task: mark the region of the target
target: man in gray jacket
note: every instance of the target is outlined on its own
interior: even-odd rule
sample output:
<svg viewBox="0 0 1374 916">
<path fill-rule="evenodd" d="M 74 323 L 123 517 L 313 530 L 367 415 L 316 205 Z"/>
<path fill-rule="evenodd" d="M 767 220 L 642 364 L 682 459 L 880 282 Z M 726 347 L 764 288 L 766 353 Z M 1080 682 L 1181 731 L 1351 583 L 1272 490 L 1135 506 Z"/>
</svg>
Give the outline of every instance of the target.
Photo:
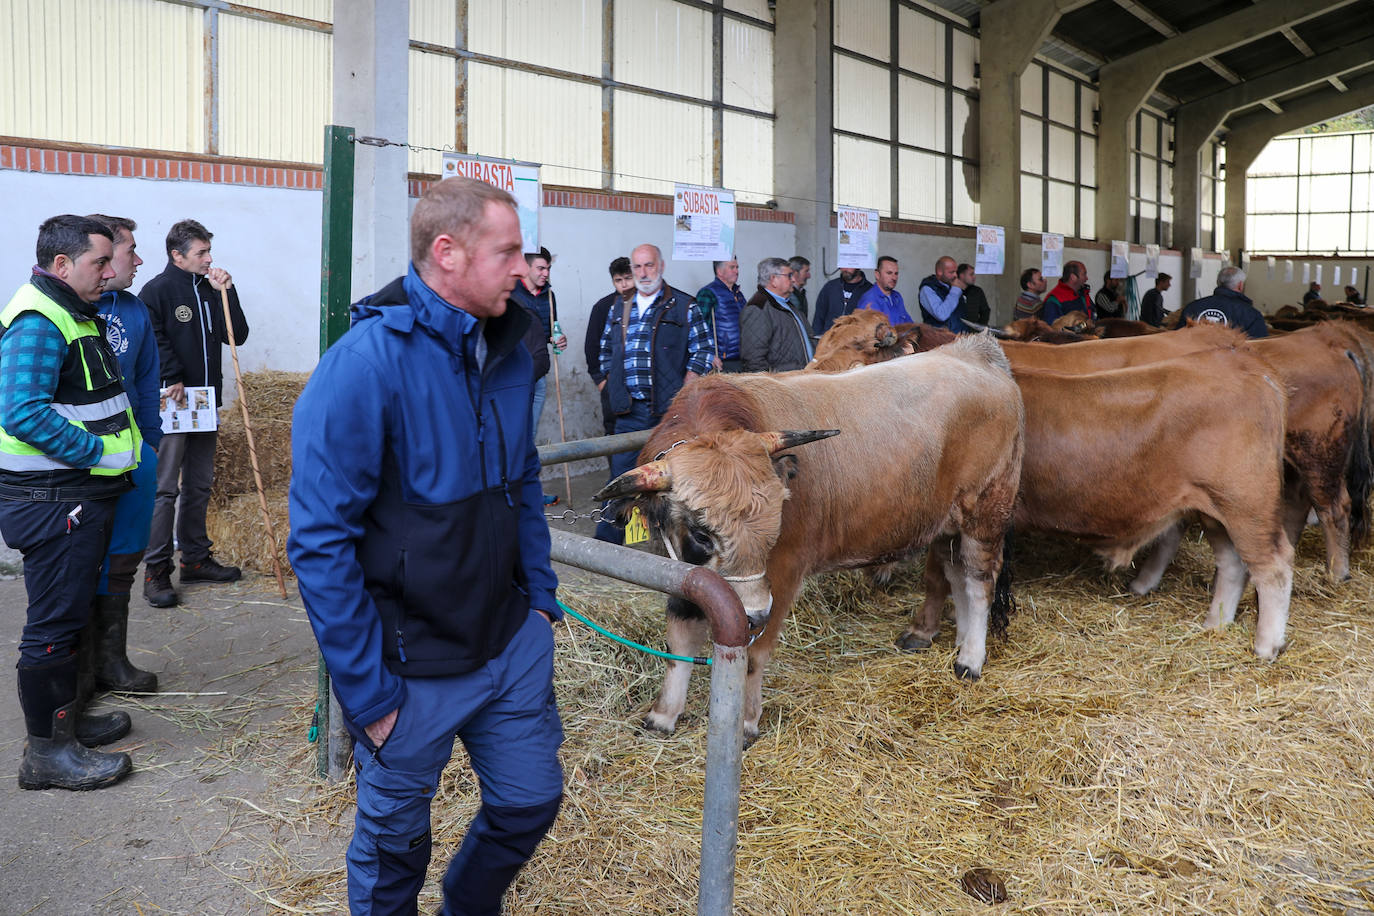
<svg viewBox="0 0 1374 916">
<path fill-rule="evenodd" d="M 803 368 L 814 354 L 806 322 L 789 304 L 788 297 L 793 289 L 793 274 L 788 261 L 780 258 L 765 258 L 758 266 L 758 291 L 741 312 L 741 361 L 744 371 L 785 371 Z"/>
</svg>

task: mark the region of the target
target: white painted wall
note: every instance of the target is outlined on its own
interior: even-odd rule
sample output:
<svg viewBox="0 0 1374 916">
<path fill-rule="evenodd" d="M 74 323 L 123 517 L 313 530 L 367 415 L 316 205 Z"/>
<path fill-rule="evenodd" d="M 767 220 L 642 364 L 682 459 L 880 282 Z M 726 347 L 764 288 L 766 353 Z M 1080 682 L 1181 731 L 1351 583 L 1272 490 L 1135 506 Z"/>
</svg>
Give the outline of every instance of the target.
<svg viewBox="0 0 1374 916">
<path fill-rule="evenodd" d="M 5 219 L 0 222 L 0 295 L 6 302 L 14 290 L 27 281 L 34 263 L 37 231 L 42 221 L 55 214 L 103 212 L 136 220 L 138 251 L 145 262 L 136 275 L 131 291 L 136 293 L 166 266 L 165 237 L 172 224 L 183 218 L 197 218 L 214 236 L 212 247 L 214 263 L 232 273 L 251 332 L 238 354 L 244 372 L 269 368 L 307 372 L 318 360 L 322 192 L 175 181 L 44 174 L 0 169 L 0 200 L 5 201 Z M 233 390 L 232 367 L 225 353 L 226 388 Z"/>
<path fill-rule="evenodd" d="M 1263 313 L 1270 314 L 1285 305 L 1299 305 L 1308 287 L 1302 280 L 1302 264 L 1312 263 L 1314 279 L 1316 264 L 1322 264 L 1323 295 L 1330 301 L 1339 301 L 1344 298 L 1343 287 L 1350 282 L 1350 268 L 1359 267 L 1359 277 L 1356 284 L 1362 295 L 1369 291 L 1374 292 L 1374 282 L 1370 282 L 1369 270 L 1374 269 L 1374 258 L 1325 258 L 1277 257 L 1272 279 L 1269 275 L 1267 257 L 1255 257 L 1248 264 L 1246 293 Z M 1294 283 L 1284 283 L 1284 260 L 1292 260 L 1294 265 Z M 1342 277 L 1340 284 L 1332 283 L 1333 269 L 1336 265 L 1341 267 Z"/>
</svg>

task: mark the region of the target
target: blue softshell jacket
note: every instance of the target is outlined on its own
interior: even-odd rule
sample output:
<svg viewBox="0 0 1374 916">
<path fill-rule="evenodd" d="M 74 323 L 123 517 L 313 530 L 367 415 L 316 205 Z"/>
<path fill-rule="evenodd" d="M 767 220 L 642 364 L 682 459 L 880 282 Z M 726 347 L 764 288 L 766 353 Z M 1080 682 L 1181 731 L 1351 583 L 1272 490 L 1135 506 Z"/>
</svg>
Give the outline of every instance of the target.
<svg viewBox="0 0 1374 916">
<path fill-rule="evenodd" d="M 163 435 L 159 413 L 160 397 L 160 356 L 148 309 L 140 299 L 127 291 L 111 291 L 103 294 L 97 304 L 98 314 L 104 319 L 107 339 L 118 360 L 125 390 L 132 403 L 135 420 L 145 441 L 156 449 Z"/>
<path fill-rule="evenodd" d="M 473 671 L 501 653 L 534 608 L 559 618 L 538 462 L 529 427 L 532 388 L 530 355 L 520 342 L 531 318 L 521 307 L 481 322 L 446 303 L 419 278 L 412 264 L 409 274 L 353 306 L 353 326 L 322 358 L 294 410 L 289 553 L 309 617 L 344 713 L 363 727 L 402 705 L 405 677 L 446 676 Z M 486 343 L 485 368 L 478 368 L 478 334 Z"/>
</svg>

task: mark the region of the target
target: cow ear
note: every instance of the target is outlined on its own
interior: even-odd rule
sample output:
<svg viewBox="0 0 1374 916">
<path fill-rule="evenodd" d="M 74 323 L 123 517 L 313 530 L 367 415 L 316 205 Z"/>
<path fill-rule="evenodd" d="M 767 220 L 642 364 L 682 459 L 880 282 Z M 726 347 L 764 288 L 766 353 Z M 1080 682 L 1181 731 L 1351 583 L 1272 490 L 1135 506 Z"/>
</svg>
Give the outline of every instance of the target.
<svg viewBox="0 0 1374 916">
<path fill-rule="evenodd" d="M 827 430 L 787 430 L 777 431 L 761 434 L 760 438 L 771 455 L 778 452 L 815 441 L 839 435 L 841 431 L 836 429 Z"/>
<path fill-rule="evenodd" d="M 628 496 L 640 493 L 666 491 L 672 488 L 671 475 L 665 462 L 655 461 L 633 468 L 613 480 L 595 495 L 594 499 L 601 501 Z"/>
<path fill-rule="evenodd" d="M 772 460 L 775 472 L 785 485 L 795 479 L 798 473 L 799 462 L 795 455 L 788 454 L 777 457 Z"/>
</svg>

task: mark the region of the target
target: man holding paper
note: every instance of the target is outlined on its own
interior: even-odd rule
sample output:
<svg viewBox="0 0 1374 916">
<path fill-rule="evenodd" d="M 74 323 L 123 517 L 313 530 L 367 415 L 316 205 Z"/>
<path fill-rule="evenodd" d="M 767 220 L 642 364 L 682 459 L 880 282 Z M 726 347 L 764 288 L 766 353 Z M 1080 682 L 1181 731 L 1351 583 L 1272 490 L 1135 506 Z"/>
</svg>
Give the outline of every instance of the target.
<svg viewBox="0 0 1374 916">
<path fill-rule="evenodd" d="M 168 399 L 184 404 L 186 386 L 214 386 L 217 404 L 222 404 L 222 347 L 231 341 L 241 346 L 250 331 L 229 272 L 212 266 L 211 233 L 199 222 L 189 219 L 174 223 L 165 241 L 169 260 L 164 271 L 145 285 L 139 295 L 149 309 L 161 359 L 161 376 Z M 155 608 L 174 605 L 178 598 L 170 583 L 174 526 L 182 554 L 181 581 L 231 582 L 241 578 L 238 567 L 220 565 L 211 554 L 212 544 L 206 530 L 206 516 L 213 478 L 217 431 L 169 432 L 159 445 L 157 489 L 148 550 L 145 556 L 145 597 Z M 220 291 L 226 290 L 233 328 L 226 328 Z"/>
</svg>

